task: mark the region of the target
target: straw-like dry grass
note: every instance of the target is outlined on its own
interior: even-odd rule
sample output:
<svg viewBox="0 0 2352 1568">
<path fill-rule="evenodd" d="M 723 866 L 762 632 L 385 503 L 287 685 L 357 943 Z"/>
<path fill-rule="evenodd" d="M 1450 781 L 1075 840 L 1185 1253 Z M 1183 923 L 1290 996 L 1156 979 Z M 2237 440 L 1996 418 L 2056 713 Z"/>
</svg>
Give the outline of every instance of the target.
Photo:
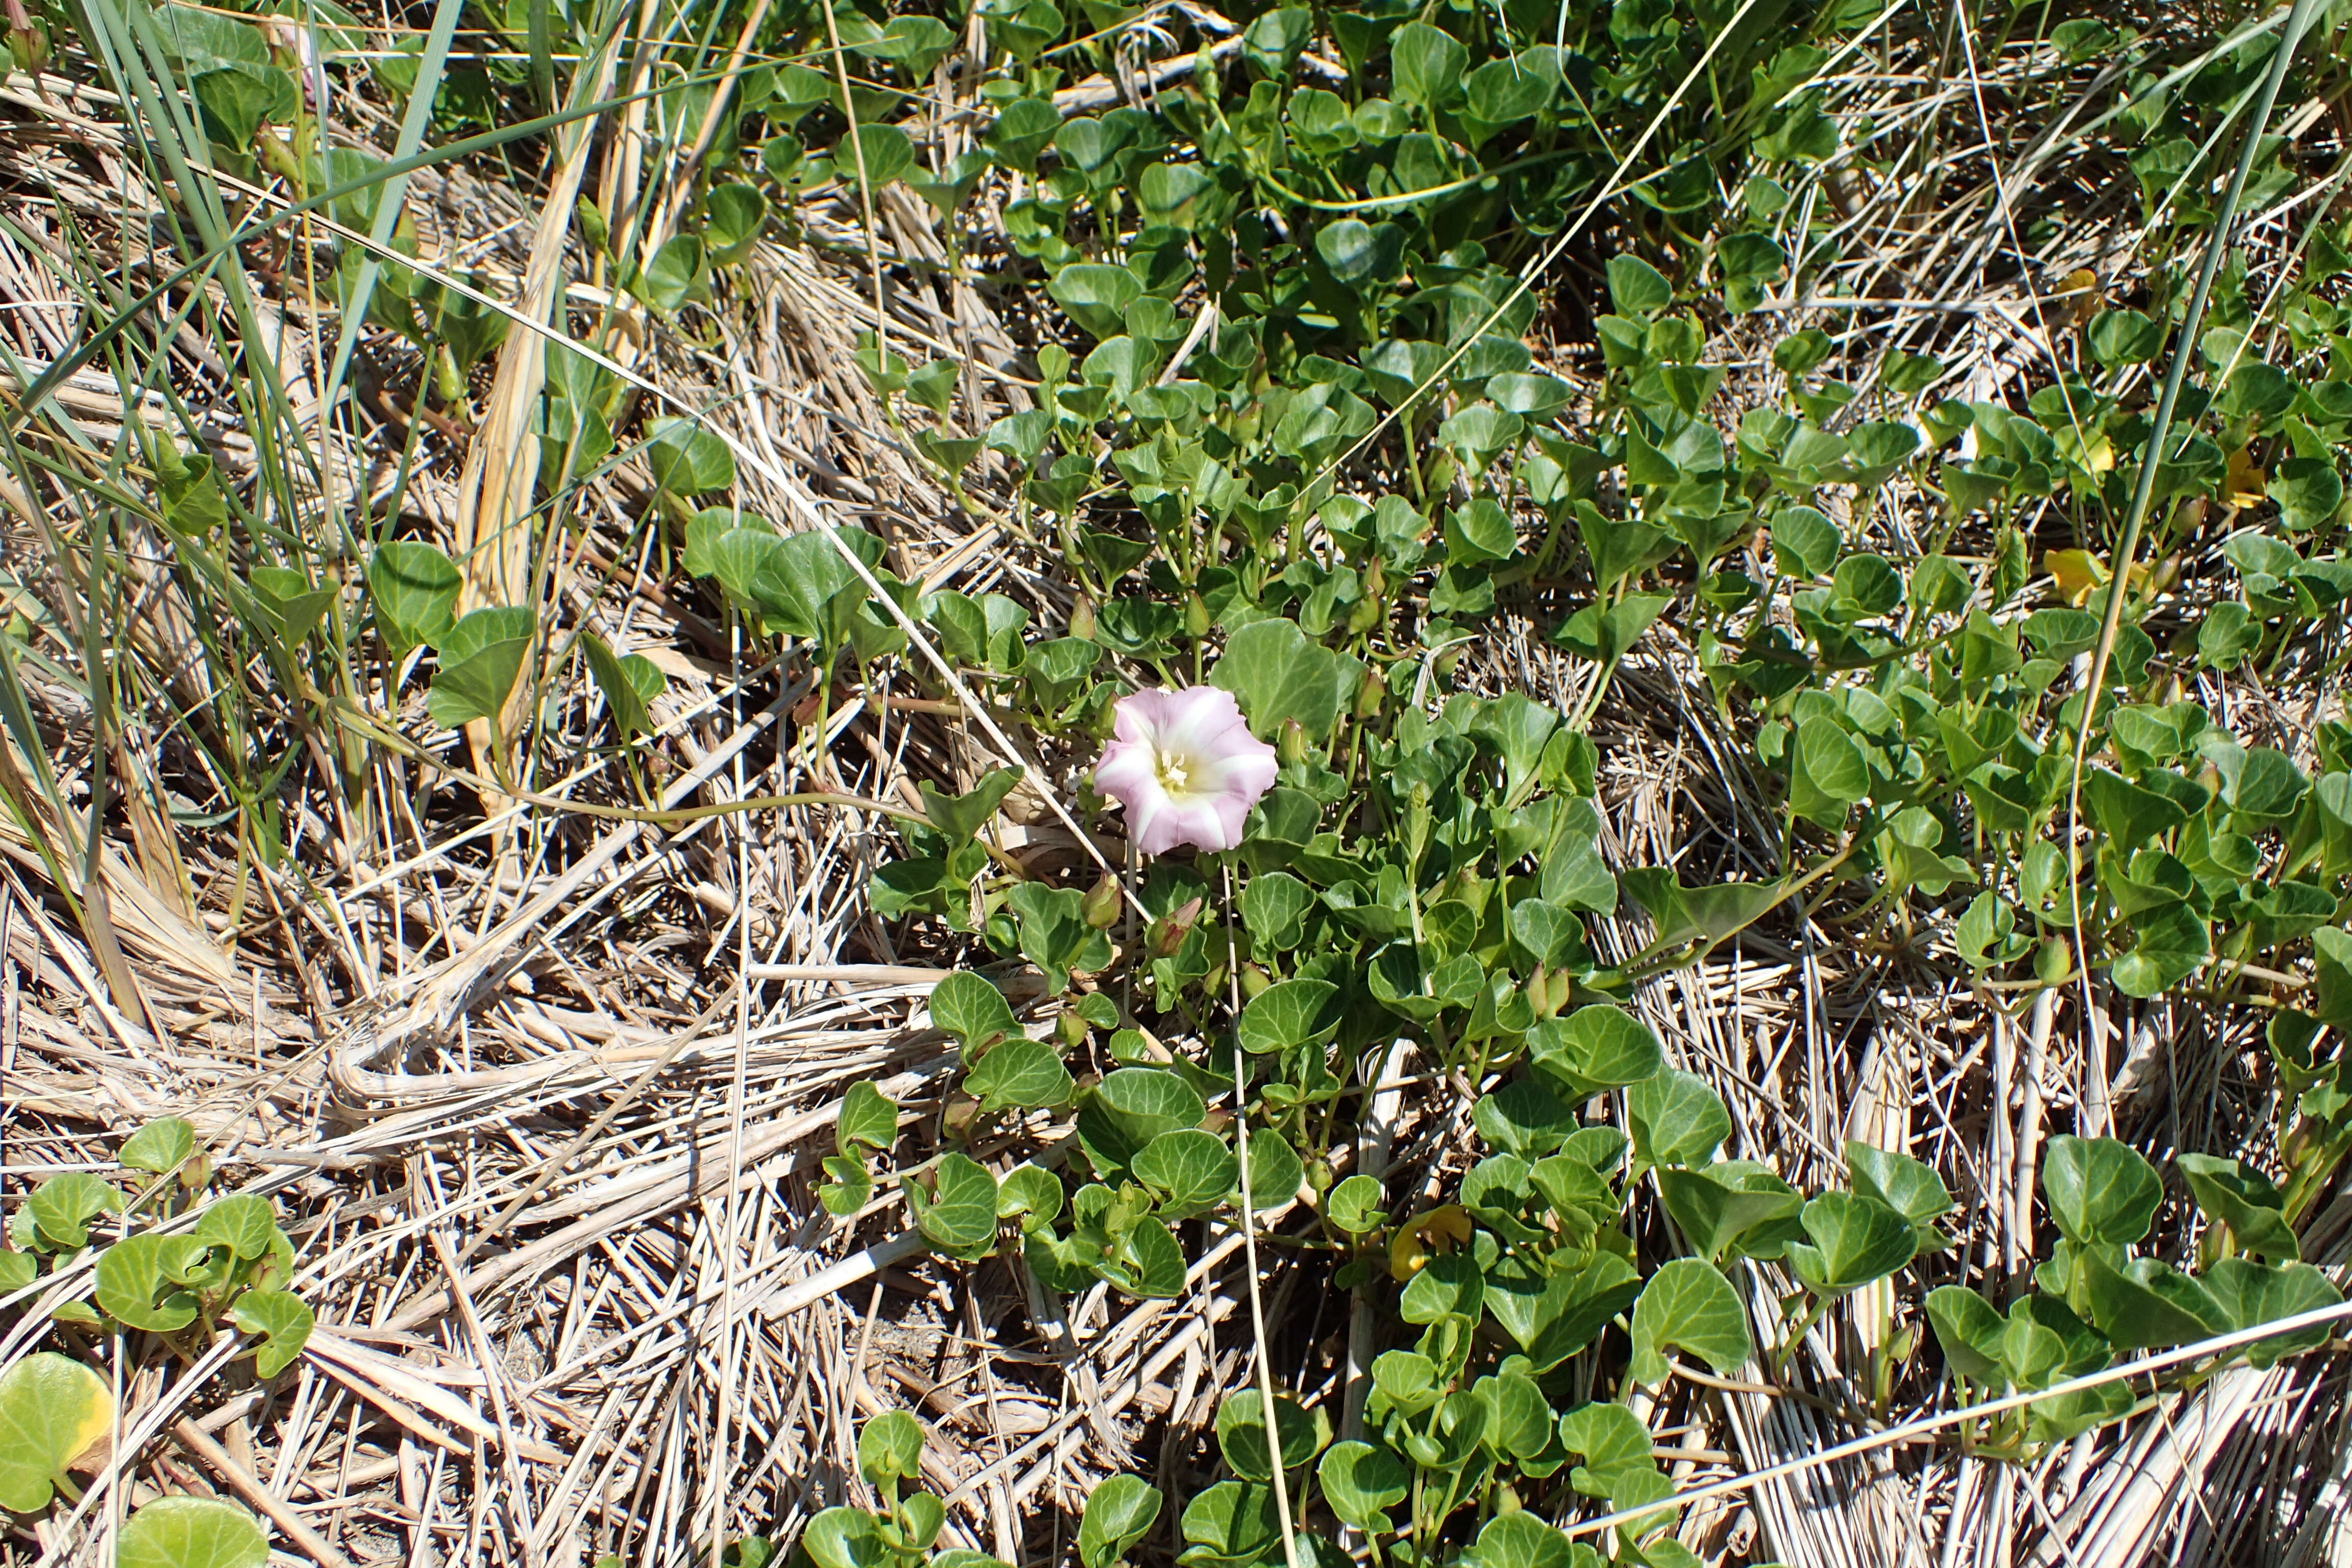
<svg viewBox="0 0 2352 1568">
<path fill-rule="evenodd" d="M 961 788 L 1002 755 L 1002 741 L 911 657 L 835 705 L 769 661 L 669 560 L 634 458 L 538 510 L 513 501 L 537 345 L 518 327 L 457 408 L 423 407 L 415 351 L 368 331 L 338 400 L 321 409 L 340 324 L 303 274 L 320 220 L 300 218 L 163 297 L 37 408 L 16 395 L 167 272 L 160 174 L 91 60 L 67 47 L 48 73 L 0 86 L 0 357 L 12 804 L 0 826 L 0 1069 L 9 1200 L 58 1169 L 109 1170 L 121 1137 L 167 1111 L 193 1119 L 230 1184 L 280 1205 L 321 1327 L 298 1366 L 270 1385 L 161 1354 L 120 1363 L 122 1430 L 79 1505 L 11 1531 L 9 1560 L 102 1563 L 121 1512 L 163 1492 L 215 1491 L 268 1515 L 283 1548 L 323 1563 L 682 1564 L 741 1534 L 788 1539 L 815 1509 L 860 1497 L 853 1434 L 876 1411 L 914 1409 L 933 1433 L 925 1473 L 950 1505 L 944 1539 L 1024 1566 L 1066 1560 L 1082 1498 L 1108 1472 L 1138 1469 L 1181 1500 L 1206 1476 L 1214 1409 L 1267 1356 L 1278 1383 L 1336 1404 L 1349 1314 L 1323 1273 L 1266 1247 L 1266 1343 L 1251 1333 L 1238 1237 L 1202 1239 L 1181 1300 L 1055 1299 L 1011 1260 L 943 1265 L 913 1245 L 894 1188 L 839 1223 L 813 1196 L 843 1088 L 872 1079 L 901 1103 L 914 1148 L 936 1137 L 950 1058 L 924 1010 L 932 977 L 975 956 L 871 914 L 863 889 L 896 838 L 877 814 L 814 803 L 652 825 L 573 809 L 633 802 L 632 767 L 671 806 L 814 792 L 918 805 L 918 781 Z M 933 215 L 903 192 L 818 194 L 680 331 L 628 302 L 562 218 L 576 190 L 662 234 L 682 202 L 683 129 L 641 100 L 600 125 L 412 175 L 424 258 L 607 353 L 645 381 L 640 411 L 700 410 L 739 447 L 737 504 L 801 527 L 815 514 L 876 527 L 905 579 L 1014 595 L 1041 629 L 1066 625 L 1072 597 L 989 458 L 954 497 L 903 447 L 853 359 L 880 296 L 893 338 L 965 364 L 952 423 L 969 432 L 1026 405 L 1022 355 L 1052 328 L 993 230 L 1006 192 L 983 186 L 950 253 Z M 1717 1085 L 1739 1121 L 1730 1152 L 1826 1180 L 1847 1137 L 1929 1160 L 1961 1200 L 1959 1250 L 1922 1268 L 2000 1288 L 2033 1258 L 2035 1151 L 2053 1131 L 2114 1131 L 2150 1150 L 2249 1148 L 2274 1123 L 2253 1022 L 2103 994 L 2086 1019 L 2071 990 L 2012 1015 L 1924 927 L 1905 947 L 1856 947 L 1831 906 L 1777 917 L 1637 999 L 1675 1059 Z M 2085 151 L 2085 123 L 2109 93 L 2037 47 L 1952 68 L 1940 18 L 1902 14 L 1833 69 L 1832 107 L 1900 151 L 1885 171 L 1836 163 L 1797 197 L 1844 214 L 1806 297 L 1726 324 L 1713 353 L 1760 388 L 1770 341 L 1803 323 L 1831 330 L 1858 374 L 1897 347 L 1942 354 L 1954 395 L 2000 398 L 2045 380 L 2074 318 L 2070 273 L 2130 297 L 2142 215 L 2130 173 Z M 1930 1443 L 1882 1449 L 1692 1510 L 1683 1536 L 1707 1562 L 2006 1567 L 2352 1562 L 2352 1406 L 2341 1349 L 2175 1394 L 2022 1471 Z M 613 752 L 595 689 L 577 668 L 548 672 L 516 778 L 488 782 L 478 741 L 434 730 L 419 689 L 356 623 L 364 535 L 386 516 L 553 616 L 655 659 L 670 678 L 640 757 Z M 1771 852 L 1761 791 L 1678 633 L 1664 626 L 1622 669 L 1597 715 L 1612 856 L 1725 875 Z M 1906 1408 L 1937 1402 L 1913 1306 L 1882 1285 L 1843 1303 L 1779 1379 L 1686 1380 L 1646 1417 L 1683 1482 L 1738 1474 L 1864 1431 L 1864 1355 L 1907 1332 Z M 257 656 L 231 604 L 174 566 L 181 542 L 135 511 L 151 432 L 196 432 L 268 523 L 351 586 L 326 655 L 299 673 Z M 1470 1159 L 1465 1089 L 1402 1059 L 1387 1140 L 1392 1190 L 1436 1191 Z M 2281 106 L 2308 182 L 2246 226 L 2254 299 L 2347 167 L 2338 105 Z M 1585 695 L 1537 626 L 1504 616 L 1466 653 L 1459 682 L 1580 706 Z M 1032 866 L 1090 879 L 1092 861 L 1056 816 L 1087 758 L 1063 750 L 1010 802 L 1000 841 Z M 2343 699 L 2320 684 L 2200 694 L 2241 729 L 2294 751 Z M 1605 231 L 1542 279 L 1541 357 L 1577 374 Z M 335 97 L 331 133 L 390 155 L 398 119 L 358 87 Z M 2315 1222 L 2306 1254 L 2340 1269 L 2352 1244 L 2352 1194 Z M 74 1331 L 13 1310 L 0 1363 Z M 942 93 L 934 157 L 970 144 L 976 116 Z M 604 63 L 604 91 L 627 91 L 662 51 L 631 47 Z M 990 1153 L 1051 1152 L 1067 1129 L 1038 1117 Z M 1895 496 L 1867 523 L 1903 538 L 1913 515 Z M 2189 562 L 2177 616 L 2196 616 L 2203 563 Z M 1643 944 L 1622 920 L 1595 933 L 1619 954 Z M 222 181 L 257 212 L 281 195 Z"/>
</svg>

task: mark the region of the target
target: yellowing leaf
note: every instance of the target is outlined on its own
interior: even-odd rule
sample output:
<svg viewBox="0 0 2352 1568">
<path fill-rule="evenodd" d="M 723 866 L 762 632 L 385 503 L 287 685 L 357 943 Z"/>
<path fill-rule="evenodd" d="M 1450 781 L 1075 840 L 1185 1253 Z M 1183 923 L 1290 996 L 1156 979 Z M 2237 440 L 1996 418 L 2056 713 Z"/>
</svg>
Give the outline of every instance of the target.
<svg viewBox="0 0 2352 1568">
<path fill-rule="evenodd" d="M 2096 273 L 2086 268 L 2065 276 L 2055 293 L 2055 300 L 2068 324 L 2079 323 L 2087 320 L 2103 307 L 2104 301 Z"/>
<path fill-rule="evenodd" d="M 2062 596 L 2070 603 L 2080 605 L 2109 581 L 2109 574 L 2104 563 L 2088 552 L 2076 549 L 2048 552 L 2043 564 L 2055 582 Z"/>
<path fill-rule="evenodd" d="M 62 1354 L 45 1352 L 26 1356 L 0 1379 L 0 1506 L 23 1514 L 47 1506 L 55 1481 L 76 1458 L 110 1433 L 115 1405 L 107 1383 L 89 1367 Z"/>
<path fill-rule="evenodd" d="M 2237 508 L 2246 508 L 2258 503 L 2266 497 L 2266 477 L 2262 467 L 2252 456 L 2248 448 L 2242 447 L 2229 455 L 2223 496 L 2225 504 Z"/>
</svg>

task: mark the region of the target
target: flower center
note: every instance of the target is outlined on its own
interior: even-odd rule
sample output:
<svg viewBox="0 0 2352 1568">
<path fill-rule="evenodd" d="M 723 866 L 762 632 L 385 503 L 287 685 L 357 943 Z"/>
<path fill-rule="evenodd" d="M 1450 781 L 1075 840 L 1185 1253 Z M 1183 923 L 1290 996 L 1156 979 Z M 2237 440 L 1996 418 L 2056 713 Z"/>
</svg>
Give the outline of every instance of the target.
<svg viewBox="0 0 2352 1568">
<path fill-rule="evenodd" d="M 1189 774 L 1194 760 L 1181 753 L 1160 752 L 1157 756 L 1157 769 L 1160 781 L 1163 788 L 1172 794 L 1185 793 L 1189 787 Z"/>
</svg>

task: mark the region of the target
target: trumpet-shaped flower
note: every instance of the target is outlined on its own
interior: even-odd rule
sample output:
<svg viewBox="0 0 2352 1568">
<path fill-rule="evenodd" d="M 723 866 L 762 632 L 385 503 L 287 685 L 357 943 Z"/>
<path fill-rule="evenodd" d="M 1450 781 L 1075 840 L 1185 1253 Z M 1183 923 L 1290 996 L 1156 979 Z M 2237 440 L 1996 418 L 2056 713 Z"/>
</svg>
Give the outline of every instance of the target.
<svg viewBox="0 0 2352 1568">
<path fill-rule="evenodd" d="M 1247 812 L 1273 786 L 1278 765 L 1276 749 L 1251 735 L 1233 695 L 1220 687 L 1202 686 L 1176 690 L 1143 689 L 1119 700 L 1115 710 L 1115 737 L 1094 770 L 1097 785 L 1126 806 L 1131 837 L 1143 853 L 1156 856 L 1183 845 L 1217 852 L 1239 846 Z"/>
</svg>

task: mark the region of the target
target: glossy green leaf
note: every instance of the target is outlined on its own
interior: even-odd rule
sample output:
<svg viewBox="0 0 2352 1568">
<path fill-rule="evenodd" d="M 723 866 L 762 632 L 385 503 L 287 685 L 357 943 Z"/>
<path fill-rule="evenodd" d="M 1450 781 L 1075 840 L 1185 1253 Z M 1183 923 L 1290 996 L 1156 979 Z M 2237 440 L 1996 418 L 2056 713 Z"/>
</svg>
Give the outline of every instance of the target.
<svg viewBox="0 0 2352 1568">
<path fill-rule="evenodd" d="M 1486 1521 L 1477 1537 L 1477 1560 L 1483 1568 L 1571 1568 L 1570 1542 L 1560 1530 L 1533 1512 L 1522 1510 L 1497 1514 Z"/>
<path fill-rule="evenodd" d="M 1271 619 L 1252 622 L 1231 634 L 1223 655 L 1211 671 L 1210 681 L 1234 693 L 1254 733 L 1269 741 L 1279 735 L 1286 721 L 1296 720 L 1312 742 L 1324 737 L 1358 688 L 1360 666 L 1308 640 L 1292 621 Z"/>
<path fill-rule="evenodd" d="M 2323 1271 L 2300 1262 L 2269 1267 L 2242 1258 L 2227 1258 L 2216 1263 L 2200 1279 L 2208 1295 L 2221 1306 L 2234 1329 L 2244 1330 L 2342 1303 L 2343 1294 Z M 2265 1369 L 2285 1357 L 2326 1343 L 2331 1330 L 2324 1323 L 2258 1342 L 2242 1352 L 2251 1365 Z"/>
<path fill-rule="evenodd" d="M 1633 1325 L 1633 1353 L 1627 1376 L 1646 1386 L 1654 1386 L 1668 1375 L 1667 1349 L 1682 1350 L 1696 1355 L 1720 1374 L 1728 1374 L 1748 1360 L 1753 1349 L 1740 1301 L 1729 1281 L 1710 1263 L 1697 1258 L 1680 1258 L 1664 1264 L 1651 1276 L 1636 1305 Z"/>
<path fill-rule="evenodd" d="M 1664 1168 L 1655 1174 L 1665 1207 L 1698 1258 L 1718 1264 L 1750 1233 L 1777 1229 L 1798 1215 L 1805 1201 L 1796 1190 L 1766 1170 L 1745 1162 L 1721 1162 L 1698 1170 Z"/>
<path fill-rule="evenodd" d="M 1673 286 L 1654 267 L 1631 254 L 1621 254 L 1609 259 L 1606 269 L 1611 298 L 1617 311 L 1633 314 L 1648 314 L 1666 308 L 1673 300 Z"/>
<path fill-rule="evenodd" d="M 1706 1165 L 1733 1131 L 1729 1114 L 1720 1097 L 1697 1075 L 1669 1069 L 1634 1085 L 1626 1092 L 1628 1115 L 1637 1156 L 1654 1165 Z"/>
<path fill-rule="evenodd" d="M 2042 1164 L 2042 1184 L 2053 1222 L 2063 1236 L 2079 1245 L 2136 1243 L 2145 1237 L 2163 1197 L 2162 1181 L 2152 1165 L 2127 1145 L 2112 1139 L 2089 1140 L 2062 1133 L 2049 1140 Z"/>
<path fill-rule="evenodd" d="M 1271 1550 L 1279 1550 L 1281 1538 L 1272 1486 L 1228 1479 L 1212 1486 L 1194 1496 L 1181 1515 L 1181 1531 L 1189 1546 L 1178 1557 L 1180 1563 L 1243 1565 L 1257 1562 Z"/>
<path fill-rule="evenodd" d="M 1257 1389 L 1246 1388 L 1227 1394 L 1220 1405 L 1215 1420 L 1216 1438 L 1229 1468 L 1246 1481 L 1269 1482 L 1272 1476 L 1264 1405 Z M 1294 1470 L 1314 1459 L 1328 1436 L 1328 1429 L 1293 1397 L 1278 1394 L 1276 1401 L 1276 1426 L 1285 1470 Z"/>
<path fill-rule="evenodd" d="M 1800 1216 L 1808 1242 L 1789 1241 L 1784 1254 L 1793 1272 L 1817 1297 L 1839 1297 L 1889 1275 L 1910 1262 L 1917 1247 L 1915 1227 L 1901 1214 L 1874 1199 L 1832 1190 L 1809 1200 Z"/>
<path fill-rule="evenodd" d="M 2267 1178 L 2234 1159 L 2185 1152 L 2176 1159 L 2197 1203 L 2210 1220 L 2227 1226 L 2235 1246 L 2274 1262 L 2298 1260 L 2300 1254 L 2299 1242 L 2284 1217 L 2284 1196 Z"/>
<path fill-rule="evenodd" d="M 951 1257 L 969 1259 L 983 1256 L 993 1245 L 997 1227 L 995 1179 L 986 1168 L 961 1153 L 950 1152 L 941 1155 L 932 1168 L 930 1187 L 911 1176 L 902 1188 L 923 1237 L 934 1248 Z"/>
<path fill-rule="evenodd" d="M 1082 1568 L 1111 1568 L 1148 1532 L 1160 1512 L 1163 1500 L 1160 1490 L 1136 1476 L 1123 1473 L 1108 1477 L 1095 1487 L 1087 1497 L 1077 1541 L 1077 1551 Z"/>
<path fill-rule="evenodd" d="M 2156 1347 L 2188 1342 L 2228 1331 L 2235 1326 L 2227 1309 L 2200 1282 L 2154 1258 L 2121 1259 L 2104 1247 L 2089 1247 L 2078 1254 L 2082 1278 L 2081 1302 L 2087 1304 L 2090 1322 L 2111 1342 L 2121 1348 Z"/>
<path fill-rule="evenodd" d="M 856 1447 L 859 1472 L 869 1484 L 889 1492 L 898 1482 L 918 1477 L 926 1437 L 920 1425 L 909 1412 L 892 1409 L 869 1419 L 859 1433 Z"/>
<path fill-rule="evenodd" d="M 960 971 L 943 977 L 931 993 L 930 1008 L 933 1024 L 953 1036 L 961 1045 L 965 1061 L 977 1062 L 999 1042 L 1021 1034 L 1020 1025 L 1003 994 L 984 977 L 968 971 Z"/>
<path fill-rule="evenodd" d="M 1410 1471 L 1393 1454 L 1360 1441 L 1349 1440 L 1337 1443 L 1326 1451 L 1318 1467 L 1317 1475 L 1324 1499 L 1341 1521 L 1362 1531 L 1384 1531 L 1392 1527 L 1387 1512 L 1402 1502 L 1411 1489 Z"/>
<path fill-rule="evenodd" d="M 982 1114 L 993 1114 L 1007 1108 L 1035 1109 L 1056 1107 L 1066 1103 L 1075 1090 L 1075 1081 L 1053 1045 L 1024 1037 L 1003 1041 L 966 1074 L 962 1088 L 980 1101 Z"/>
<path fill-rule="evenodd" d="M 898 1109 L 871 1080 L 860 1079 L 853 1082 L 845 1092 L 838 1114 L 836 1132 L 837 1148 L 845 1152 L 857 1146 L 886 1152 L 896 1143 L 898 1133 Z"/>
<path fill-rule="evenodd" d="M 1153 1140 L 1136 1155 L 1132 1167 L 1134 1178 L 1154 1195 L 1156 1210 L 1164 1219 L 1180 1220 L 1212 1211 L 1232 1194 L 1240 1176 L 1240 1162 L 1221 1138 L 1203 1130 L 1189 1128 L 1165 1133 Z"/>
<path fill-rule="evenodd" d="M 1324 980 L 1298 979 L 1276 983 L 1249 1001 L 1243 1009 L 1236 1029 L 1244 1050 L 1262 1054 L 1323 1043 L 1337 1030 L 1340 1020 L 1339 987 Z"/>
<path fill-rule="evenodd" d="M 316 1326 L 312 1309 L 289 1291 L 282 1289 L 247 1290 L 237 1297 L 231 1314 L 239 1331 L 263 1338 L 256 1352 L 256 1373 L 263 1379 L 274 1377 L 299 1357 Z"/>
<path fill-rule="evenodd" d="M 1790 802 L 1791 812 L 1798 817 L 1833 830 L 1843 826 L 1850 808 L 1870 792 L 1869 770 L 1860 747 L 1834 720 L 1816 715 L 1799 724 L 1792 744 Z"/>
<path fill-rule="evenodd" d="M 1923 1306 L 1947 1360 L 1956 1372 L 1978 1383 L 1990 1383 L 2000 1369 L 2006 1321 L 1982 1296 L 1964 1287 L 1947 1284 L 1928 1292 Z"/>
<path fill-rule="evenodd" d="M 123 1195 L 110 1184 L 88 1173 L 68 1172 L 46 1178 L 26 1202 L 23 1213 L 29 1215 L 42 1243 L 54 1250 L 73 1251 L 88 1244 L 89 1223 L 98 1214 L 121 1212 Z"/>
<path fill-rule="evenodd" d="M 267 1537 L 258 1521 L 242 1508 L 217 1499 L 184 1496 L 160 1497 L 134 1511 L 122 1524 L 117 1549 L 116 1568 L 264 1568 L 270 1556 Z"/>
<path fill-rule="evenodd" d="M 1564 1016 L 1540 1022 L 1528 1034 L 1529 1058 L 1540 1072 L 1561 1084 L 1571 1099 L 1655 1079 L 1664 1068 L 1663 1049 L 1653 1028 L 1614 1005 L 1598 1004 L 1582 1007 Z"/>
<path fill-rule="evenodd" d="M 163 1332 L 184 1328 L 196 1318 L 197 1301 L 181 1288 L 177 1276 L 208 1249 L 188 1236 L 168 1236 L 149 1232 L 125 1237 L 99 1255 L 95 1271 L 95 1295 L 100 1309 L 130 1327 Z"/>
<path fill-rule="evenodd" d="M 275 1211 L 268 1198 L 242 1194 L 225 1196 L 207 1205 L 199 1217 L 193 1232 L 193 1239 L 205 1247 L 226 1247 L 242 1261 L 258 1258 L 268 1251 L 277 1232 Z"/>
<path fill-rule="evenodd" d="M 1385 1195 L 1378 1180 L 1360 1173 L 1339 1182 L 1326 1197 L 1325 1216 L 1339 1230 L 1353 1235 L 1362 1235 L 1379 1227 L 1383 1222 Z"/>
<path fill-rule="evenodd" d="M 1181 1129 L 1198 1127 L 1207 1110 L 1199 1094 L 1179 1076 L 1163 1068 L 1129 1067 L 1113 1070 L 1084 1099 L 1078 1113 L 1076 1129 L 1090 1163 L 1108 1177 L 1127 1171 L 1137 1154 L 1155 1138 Z"/>
</svg>

